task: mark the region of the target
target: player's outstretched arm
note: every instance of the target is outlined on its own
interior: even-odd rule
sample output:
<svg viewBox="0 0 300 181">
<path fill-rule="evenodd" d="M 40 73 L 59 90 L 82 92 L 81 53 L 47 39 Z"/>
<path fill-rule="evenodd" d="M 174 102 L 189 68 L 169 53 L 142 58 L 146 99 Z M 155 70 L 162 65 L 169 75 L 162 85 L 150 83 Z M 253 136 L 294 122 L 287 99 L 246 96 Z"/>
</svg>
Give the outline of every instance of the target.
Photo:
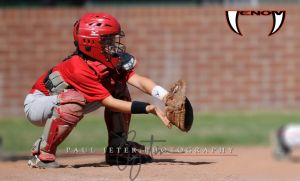
<svg viewBox="0 0 300 181">
<path fill-rule="evenodd" d="M 169 93 L 165 89 L 155 83 L 154 82 L 154 81 L 146 77 L 142 76 L 139 75 L 135 73 L 133 76 L 132 75 L 128 81 L 129 84 L 139 89 L 145 93 L 146 93 L 155 97 L 161 100 L 165 99 L 163 98 Z"/>
<path fill-rule="evenodd" d="M 132 75 L 128 81 L 129 84 L 133 86 L 150 95 L 152 90 L 156 85 L 152 80 L 146 77 L 142 76 L 139 75 L 135 73 L 136 74 Z"/>
<path fill-rule="evenodd" d="M 168 126 L 170 122 L 169 121 L 165 114 L 164 114 L 162 110 L 161 110 L 157 107 L 148 103 L 135 101 L 131 102 L 125 101 L 118 99 L 115 98 L 111 96 L 109 96 L 101 101 L 102 104 L 106 107 L 112 110 L 119 112 L 137 114 L 145 114 L 150 113 L 160 118 L 166 126 Z"/>
<path fill-rule="evenodd" d="M 103 99 L 101 103 L 106 107 L 114 111 L 119 112 L 127 113 L 131 113 L 131 109 L 132 103 L 127 101 L 122 101 L 124 100 L 117 99 L 111 96 L 106 97 L 108 98 Z"/>
</svg>

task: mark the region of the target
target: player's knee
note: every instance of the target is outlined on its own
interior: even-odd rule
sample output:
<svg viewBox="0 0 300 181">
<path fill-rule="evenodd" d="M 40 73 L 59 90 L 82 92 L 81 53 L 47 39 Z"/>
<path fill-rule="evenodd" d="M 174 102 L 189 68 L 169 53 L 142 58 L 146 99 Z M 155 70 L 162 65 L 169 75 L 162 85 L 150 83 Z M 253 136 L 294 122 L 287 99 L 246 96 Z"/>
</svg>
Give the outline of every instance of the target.
<svg viewBox="0 0 300 181">
<path fill-rule="evenodd" d="M 83 117 L 84 115 L 83 110 L 83 106 L 73 103 L 69 103 L 67 104 L 66 104 L 55 107 L 54 111 L 54 115 L 57 115 L 66 122 L 70 124 L 75 124 L 79 122 Z"/>
<path fill-rule="evenodd" d="M 73 89 L 69 89 L 64 92 L 61 92 L 58 96 L 58 101 L 59 105 L 67 104 L 72 103 L 78 104 L 79 105 L 84 106 L 86 105 L 86 101 L 83 95 Z"/>
<path fill-rule="evenodd" d="M 66 122 L 70 124 L 75 124 L 77 123 L 83 118 L 84 114 L 84 108 L 86 104 L 85 98 L 78 92 L 74 90 L 69 90 L 65 92 L 63 92 L 58 96 L 59 100 L 59 105 L 55 107 L 54 112 L 54 114 L 56 114 Z"/>
<path fill-rule="evenodd" d="M 30 94 L 26 96 L 24 103 L 24 111 L 27 118 L 31 123 L 37 126 L 44 126 L 48 118 L 49 118 L 52 116 L 53 108 L 55 104 L 56 97 L 52 96 L 36 96 L 32 94 Z"/>
</svg>

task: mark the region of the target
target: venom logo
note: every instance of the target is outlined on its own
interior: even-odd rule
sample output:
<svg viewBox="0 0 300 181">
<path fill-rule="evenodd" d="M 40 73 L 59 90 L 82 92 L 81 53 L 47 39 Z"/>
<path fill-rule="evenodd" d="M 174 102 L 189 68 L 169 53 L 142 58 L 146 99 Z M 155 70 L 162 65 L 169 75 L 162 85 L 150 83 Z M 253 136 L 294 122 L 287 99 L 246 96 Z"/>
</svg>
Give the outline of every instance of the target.
<svg viewBox="0 0 300 181">
<path fill-rule="evenodd" d="M 273 17 L 273 24 L 271 32 L 269 33 L 269 37 L 270 36 L 276 33 L 282 26 L 284 22 L 285 18 L 285 11 L 240 11 L 233 10 L 229 11 L 226 11 L 226 15 L 227 21 L 231 29 L 237 34 L 238 34 L 242 36 L 242 34 L 239 28 L 238 23 L 238 19 L 239 15 L 254 16 L 252 15 L 263 16 L 267 16 L 272 15 Z"/>
</svg>

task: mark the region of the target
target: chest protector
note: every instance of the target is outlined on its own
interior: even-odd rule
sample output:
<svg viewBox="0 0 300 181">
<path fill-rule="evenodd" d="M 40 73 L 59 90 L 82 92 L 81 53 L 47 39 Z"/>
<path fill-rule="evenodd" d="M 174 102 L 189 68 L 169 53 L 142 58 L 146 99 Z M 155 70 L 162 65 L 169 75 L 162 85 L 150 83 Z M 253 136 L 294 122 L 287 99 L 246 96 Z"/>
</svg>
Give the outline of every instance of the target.
<svg viewBox="0 0 300 181">
<path fill-rule="evenodd" d="M 44 80 L 45 87 L 47 88 L 50 95 L 57 95 L 59 94 L 69 87 L 69 84 L 66 82 L 64 80 L 58 71 L 56 71 L 52 72 L 52 69 L 50 69 Z"/>
<path fill-rule="evenodd" d="M 92 69 L 97 76 L 99 81 L 100 81 L 109 77 L 109 73 L 108 68 L 104 65 L 97 61 L 92 61 L 88 60 L 87 62 L 88 66 Z"/>
<path fill-rule="evenodd" d="M 92 61 L 88 60 L 87 63 L 90 68 L 94 71 L 97 76 L 100 83 L 106 88 L 110 91 L 112 89 L 119 83 L 123 84 L 127 81 L 126 80 L 127 71 L 123 70 L 122 70 L 119 72 L 116 71 L 108 68 L 104 65 L 97 61 Z"/>
</svg>

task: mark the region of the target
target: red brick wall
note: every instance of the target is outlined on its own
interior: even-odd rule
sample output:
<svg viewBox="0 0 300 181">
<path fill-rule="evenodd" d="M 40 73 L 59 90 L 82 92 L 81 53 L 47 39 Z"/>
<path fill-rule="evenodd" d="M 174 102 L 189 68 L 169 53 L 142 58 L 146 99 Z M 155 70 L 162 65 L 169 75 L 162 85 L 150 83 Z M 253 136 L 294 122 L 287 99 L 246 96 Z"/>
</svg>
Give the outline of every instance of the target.
<svg viewBox="0 0 300 181">
<path fill-rule="evenodd" d="M 140 61 L 136 72 L 150 77 L 158 83 L 166 87 L 173 81 L 183 77 L 188 83 L 188 95 L 197 111 L 216 110 L 264 109 L 280 108 L 287 109 L 300 107 L 300 61 L 297 57 L 300 57 L 300 28 L 299 19 L 300 7 L 272 7 L 287 10 L 286 21 L 282 29 L 274 36 L 268 37 L 272 23 L 272 16 L 260 17 L 240 17 L 240 29 L 245 36 L 241 37 L 233 33 L 228 26 L 225 17 L 225 9 L 221 7 L 176 7 L 128 7 L 116 8 L 110 7 L 91 9 L 89 11 L 107 11 L 118 18 L 126 34 L 125 42 L 129 51 L 137 57 Z M 74 21 L 88 9 L 67 9 L 59 8 L 57 9 L 0 9 L 0 116 L 10 116 L 23 115 L 23 99 L 39 75 L 60 61 L 73 51 L 72 28 Z M 134 99 L 151 99 L 132 90 Z"/>
</svg>

